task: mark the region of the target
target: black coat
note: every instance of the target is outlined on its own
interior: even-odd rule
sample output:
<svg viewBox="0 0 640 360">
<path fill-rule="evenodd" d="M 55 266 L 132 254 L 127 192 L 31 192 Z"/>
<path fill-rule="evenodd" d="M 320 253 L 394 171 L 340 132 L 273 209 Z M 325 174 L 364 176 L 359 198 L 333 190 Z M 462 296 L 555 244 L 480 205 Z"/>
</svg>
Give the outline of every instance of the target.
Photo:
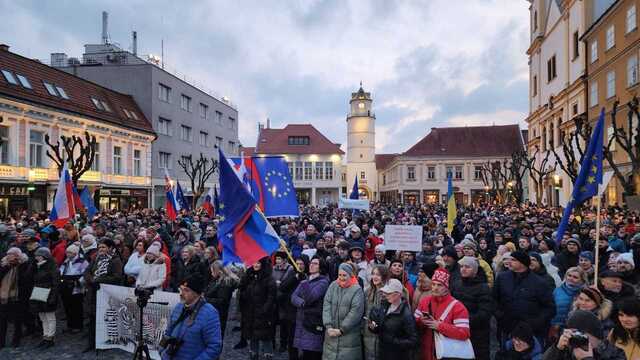
<svg viewBox="0 0 640 360">
<path fill-rule="evenodd" d="M 233 292 L 238 284 L 235 284 L 231 281 L 219 281 L 219 279 L 212 279 L 209 284 L 204 294 L 206 301 L 215 307 L 220 316 L 221 320 L 227 318 Z"/>
<path fill-rule="evenodd" d="M 257 272 L 251 268 L 248 269 L 239 286 L 240 296 L 241 325 L 243 338 L 250 340 L 273 340 L 275 335 L 273 326 L 276 314 L 276 284 L 272 277 L 270 266 L 267 261 L 264 260 L 262 269 Z"/>
<path fill-rule="evenodd" d="M 384 307 L 384 317 L 382 323 L 377 326 L 372 332 L 378 334 L 380 340 L 379 355 L 379 359 L 383 360 L 392 359 L 412 359 L 413 349 L 417 348 L 418 338 L 416 326 L 416 322 L 410 307 L 406 301 L 402 301 L 399 307 L 390 313 L 387 312 L 389 306 L 388 302 Z"/>
<path fill-rule="evenodd" d="M 207 264 L 203 263 L 198 256 L 194 256 L 186 265 L 182 259 L 172 259 L 171 284 L 173 288 L 177 289 L 179 285 L 183 280 L 189 276 L 197 273 L 201 275 L 202 279 L 208 279 L 208 273 Z"/>
<path fill-rule="evenodd" d="M 50 291 L 47 302 L 35 301 L 30 301 L 30 310 L 35 313 L 56 311 L 57 307 L 59 276 L 55 262 L 52 258 L 48 258 L 45 263 L 39 266 L 37 264 L 33 269 L 33 286 L 35 287 L 51 289 Z"/>
<path fill-rule="evenodd" d="M 490 359 L 490 320 L 494 311 L 494 306 L 491 291 L 486 281 L 483 281 L 478 277 L 472 279 L 462 278 L 461 285 L 451 296 L 463 303 L 469 314 L 471 340 L 477 360 Z"/>
<path fill-rule="evenodd" d="M 562 252 L 555 256 L 555 263 L 558 268 L 558 273 L 561 279 L 564 279 L 564 275 L 569 268 L 573 267 L 578 266 L 579 260 L 579 253 L 574 254 L 570 253 L 565 249 Z"/>
<path fill-rule="evenodd" d="M 526 272 L 517 274 L 511 271 L 506 271 L 499 273 L 494 284 L 493 293 L 494 298 L 497 308 L 495 314 L 499 324 L 503 330 L 509 333 L 517 323 L 521 321 L 528 322 L 532 328 L 536 336 L 542 337 L 546 336 L 546 332 L 551 320 L 555 314 L 555 304 L 552 292 L 542 278 L 531 271 L 527 270 Z"/>
<path fill-rule="evenodd" d="M 297 309 L 293 305 L 291 301 L 291 296 L 302 280 L 306 279 L 306 274 L 298 272 L 292 269 L 292 271 L 288 271 L 283 277 L 277 292 L 277 304 L 280 318 L 292 321 L 296 320 Z"/>
<path fill-rule="evenodd" d="M 26 261 L 19 265 L 18 266 L 18 302 L 22 304 L 27 304 L 29 300 L 33 287 L 33 271 L 30 266 L 30 261 Z M 0 266 L 0 282 L 11 269 L 11 266 Z M 7 306 L 9 304 L 0 305 L 0 311 L 8 309 Z"/>
</svg>

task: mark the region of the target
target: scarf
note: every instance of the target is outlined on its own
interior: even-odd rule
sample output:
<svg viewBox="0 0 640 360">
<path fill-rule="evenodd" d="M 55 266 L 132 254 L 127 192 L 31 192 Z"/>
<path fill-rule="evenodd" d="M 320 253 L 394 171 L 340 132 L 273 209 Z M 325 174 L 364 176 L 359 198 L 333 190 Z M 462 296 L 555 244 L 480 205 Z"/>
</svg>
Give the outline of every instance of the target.
<svg viewBox="0 0 640 360">
<path fill-rule="evenodd" d="M 18 280 L 17 273 L 18 275 L 17 266 L 12 266 L 10 270 L 5 274 L 0 283 L 0 304 L 6 304 L 10 301 L 16 301 L 18 298 Z"/>
<path fill-rule="evenodd" d="M 358 283 L 357 280 L 358 279 L 354 276 L 353 275 L 350 279 L 343 281 L 342 281 L 339 279 L 336 280 L 337 284 L 342 288 L 349 288 L 354 285 Z"/>
<path fill-rule="evenodd" d="M 109 268 L 111 257 L 110 255 L 108 255 L 98 256 L 96 269 L 94 272 L 94 278 L 96 278 L 106 274 L 109 270 Z"/>
</svg>

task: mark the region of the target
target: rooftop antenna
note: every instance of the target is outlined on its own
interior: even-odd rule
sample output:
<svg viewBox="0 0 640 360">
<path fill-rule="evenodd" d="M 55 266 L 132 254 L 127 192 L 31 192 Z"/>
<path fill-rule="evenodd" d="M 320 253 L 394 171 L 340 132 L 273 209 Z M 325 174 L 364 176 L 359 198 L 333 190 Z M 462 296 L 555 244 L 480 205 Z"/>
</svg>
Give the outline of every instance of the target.
<svg viewBox="0 0 640 360">
<path fill-rule="evenodd" d="M 161 68 L 164 69 L 164 39 L 162 35 L 161 40 Z M 163 16 L 161 16 L 161 28 L 164 29 L 163 18 Z M 164 35 L 164 32 L 163 33 Z"/>
</svg>

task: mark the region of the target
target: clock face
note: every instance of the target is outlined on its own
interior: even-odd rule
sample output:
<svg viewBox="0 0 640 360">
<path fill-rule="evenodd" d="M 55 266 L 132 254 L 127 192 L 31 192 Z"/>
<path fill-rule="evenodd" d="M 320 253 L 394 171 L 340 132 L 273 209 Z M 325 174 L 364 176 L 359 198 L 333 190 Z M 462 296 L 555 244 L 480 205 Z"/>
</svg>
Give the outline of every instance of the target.
<svg viewBox="0 0 640 360">
<path fill-rule="evenodd" d="M 364 102 L 362 102 L 358 103 L 359 110 L 360 109 L 364 109 L 365 107 L 365 106 Z"/>
</svg>

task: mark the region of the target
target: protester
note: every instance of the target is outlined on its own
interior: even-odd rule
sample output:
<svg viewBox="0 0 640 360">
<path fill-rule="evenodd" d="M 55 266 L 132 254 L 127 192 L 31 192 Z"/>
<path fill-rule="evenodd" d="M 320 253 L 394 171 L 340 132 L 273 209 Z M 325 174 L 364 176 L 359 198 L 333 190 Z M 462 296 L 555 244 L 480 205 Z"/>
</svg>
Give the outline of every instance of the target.
<svg viewBox="0 0 640 360">
<path fill-rule="evenodd" d="M 42 324 L 43 336 L 38 348 L 48 348 L 54 346 L 54 338 L 56 331 L 56 314 L 58 295 L 59 274 L 54 260 L 49 249 L 44 246 L 35 251 L 35 257 L 36 265 L 33 269 L 33 283 L 34 289 L 42 289 L 43 294 L 42 299 L 30 299 L 30 309 L 33 313 L 37 313 Z"/>
<path fill-rule="evenodd" d="M 163 285 L 167 278 L 166 273 L 165 256 L 160 251 L 160 244 L 157 242 L 153 242 L 145 252 L 135 284 L 136 287 L 159 289 Z M 134 256 L 135 252 L 130 258 L 129 263 Z"/>
<path fill-rule="evenodd" d="M 240 280 L 228 267 L 224 267 L 222 261 L 216 260 L 210 265 L 211 279 L 204 294 L 206 301 L 215 307 L 219 315 L 222 339 L 224 340 L 229 310 L 234 290 L 239 286 Z"/>
<path fill-rule="evenodd" d="M 510 339 L 506 343 L 503 351 L 499 351 L 496 355 L 496 360 L 511 360 L 515 359 L 526 360 L 542 360 L 542 347 L 540 343 L 535 337 L 531 328 L 527 323 L 521 322 L 516 325 L 512 331 Z"/>
<path fill-rule="evenodd" d="M 84 296 L 84 286 L 82 277 L 89 264 L 79 252 L 79 247 L 75 245 L 70 245 L 66 250 L 66 257 L 59 270 L 61 279 L 60 286 L 60 293 L 67 321 L 67 331 L 72 334 L 81 332 L 83 328 L 83 320 L 84 310 L 83 306 Z"/>
<path fill-rule="evenodd" d="M 292 267 L 292 271 L 285 273 L 278 288 L 277 298 L 279 315 L 279 321 L 281 322 L 280 333 L 280 348 L 279 352 L 284 352 L 288 350 L 290 360 L 297 360 L 299 357 L 299 350 L 293 346 L 295 332 L 296 322 L 296 310 L 291 301 L 291 297 L 296 288 L 298 287 L 299 283 L 307 278 L 309 269 L 309 261 L 307 256 L 303 254 L 299 258 L 295 259 L 296 263 L 296 268 Z"/>
<path fill-rule="evenodd" d="M 594 314 L 601 322 L 603 329 L 603 334 L 606 335 L 613 326 L 613 322 L 610 317 L 613 309 L 613 305 L 611 301 L 607 299 L 605 299 L 601 292 L 595 287 L 583 287 L 575 299 L 571 311 L 579 310 L 588 311 Z"/>
<path fill-rule="evenodd" d="M 616 304 L 617 313 L 614 317 L 614 326 L 607 339 L 616 346 L 624 351 L 627 359 L 640 359 L 640 302 L 636 299 L 624 299 Z"/>
<path fill-rule="evenodd" d="M 384 295 L 380 290 L 388 283 L 390 276 L 389 271 L 387 267 L 383 265 L 374 265 L 368 286 L 366 287 L 365 296 L 365 306 L 364 311 L 365 317 L 372 318 L 372 312 L 379 311 L 382 305 L 384 299 Z M 364 355 L 364 360 L 373 360 L 377 359 L 380 351 L 379 348 L 379 337 L 369 327 L 366 321 L 363 324 L 363 333 Z"/>
<path fill-rule="evenodd" d="M 565 273 L 565 279 L 561 286 L 555 289 L 553 293 L 556 309 L 554 318 L 551 321 L 551 327 L 549 333 L 549 338 L 551 343 L 554 343 L 560 335 L 562 327 L 565 322 L 571 306 L 575 298 L 587 282 L 586 274 L 582 270 L 580 267 L 571 267 Z"/>
<path fill-rule="evenodd" d="M 435 271 L 439 266 L 434 262 L 429 262 L 422 265 L 420 270 L 418 273 L 418 278 L 411 302 L 412 312 L 416 309 L 423 298 L 431 294 L 431 277 Z"/>
<path fill-rule="evenodd" d="M 143 240 L 137 240 L 134 244 L 134 251 L 130 255 L 128 259 L 124 268 L 124 272 L 127 277 L 127 283 L 131 284 L 135 283 L 138 276 L 140 272 L 145 259 L 145 245 Z"/>
<path fill-rule="evenodd" d="M 548 273 L 546 267 L 543 262 L 542 258 L 540 254 L 535 252 L 530 252 L 529 254 L 530 258 L 530 262 L 529 269 L 534 273 L 542 278 L 552 292 L 556 287 L 556 282 L 552 276 Z"/>
<path fill-rule="evenodd" d="M 9 321 L 13 324 L 13 334 L 11 346 L 17 349 L 21 344 L 23 323 L 27 313 L 28 300 L 30 296 L 33 285 L 32 271 L 28 262 L 28 257 L 17 247 L 12 247 L 7 250 L 6 254 L 0 261 L 0 349 L 5 347 Z"/>
</svg>

